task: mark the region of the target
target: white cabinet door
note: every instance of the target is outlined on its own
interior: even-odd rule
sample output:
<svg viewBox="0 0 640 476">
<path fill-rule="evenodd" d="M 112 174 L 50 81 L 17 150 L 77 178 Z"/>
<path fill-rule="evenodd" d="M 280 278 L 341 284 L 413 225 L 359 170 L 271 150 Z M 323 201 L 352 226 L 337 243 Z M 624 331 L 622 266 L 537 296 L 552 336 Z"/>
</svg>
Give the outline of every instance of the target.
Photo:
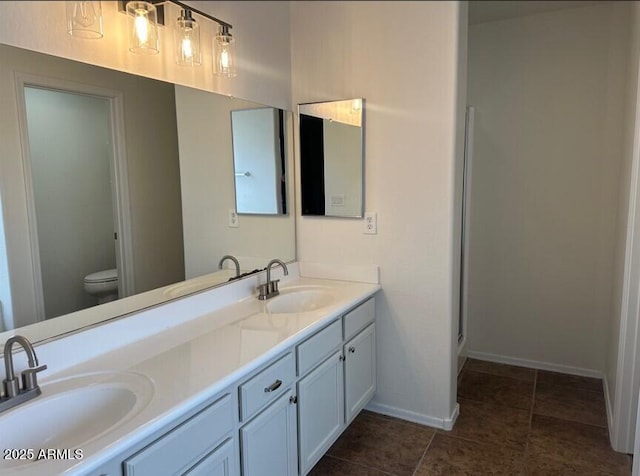
<svg viewBox="0 0 640 476">
<path fill-rule="evenodd" d="M 376 375 L 375 324 L 372 324 L 344 345 L 345 365 L 345 382 L 346 420 L 348 424 L 372 398 L 376 389 Z"/>
<path fill-rule="evenodd" d="M 338 351 L 298 383 L 299 438 L 300 472 L 304 476 L 322 456 L 344 428 L 344 369 L 342 352 Z"/>
<path fill-rule="evenodd" d="M 184 475 L 186 476 L 237 476 L 234 453 L 233 441 L 230 437 L 221 445 L 199 462 Z"/>
<path fill-rule="evenodd" d="M 293 392 L 290 390 L 269 406 L 240 430 L 241 456 L 242 476 L 294 476 L 298 475 L 297 455 L 296 410 L 294 402 Z"/>
</svg>

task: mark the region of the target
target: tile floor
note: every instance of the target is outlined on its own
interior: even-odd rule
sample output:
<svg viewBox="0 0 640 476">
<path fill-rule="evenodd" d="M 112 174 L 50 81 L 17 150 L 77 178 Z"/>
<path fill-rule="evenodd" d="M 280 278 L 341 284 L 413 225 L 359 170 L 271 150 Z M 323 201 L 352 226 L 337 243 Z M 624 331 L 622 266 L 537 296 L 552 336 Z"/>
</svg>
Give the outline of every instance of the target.
<svg viewBox="0 0 640 476">
<path fill-rule="evenodd" d="M 460 415 L 453 430 L 446 432 L 365 411 L 360 414 L 311 472 L 311 476 L 465 475 L 631 475 L 631 456 L 611 451 L 607 434 L 604 396 L 600 380 L 492 363 L 469 359 L 465 365 L 458 379 L 458 401 L 460 405 Z"/>
</svg>

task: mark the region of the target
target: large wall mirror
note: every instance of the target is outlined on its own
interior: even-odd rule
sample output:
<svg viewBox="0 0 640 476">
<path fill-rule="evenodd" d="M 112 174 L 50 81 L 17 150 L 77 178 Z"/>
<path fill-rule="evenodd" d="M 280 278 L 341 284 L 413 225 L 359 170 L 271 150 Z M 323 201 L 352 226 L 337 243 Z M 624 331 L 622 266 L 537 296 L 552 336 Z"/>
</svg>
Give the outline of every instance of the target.
<svg viewBox="0 0 640 476">
<path fill-rule="evenodd" d="M 301 201 L 302 215 L 315 215 L 335 217 L 362 217 L 364 208 L 363 202 L 364 126 L 364 100 L 359 98 L 349 100 L 300 104 L 299 109 L 301 185 Z"/>
<path fill-rule="evenodd" d="M 241 273 L 261 269 L 275 256 L 286 261 L 295 260 L 295 224 L 292 212 L 293 178 L 292 113 L 255 103 L 0 44 L 0 140 L 2 144 L 0 187 L 0 308 L 2 312 L 0 342 L 16 329 L 36 323 L 46 323 L 45 338 L 224 283 L 238 275 L 233 261 L 221 259 L 229 254 L 238 258 Z M 260 192 L 275 197 L 274 213 L 236 215 L 239 165 L 234 163 L 234 149 L 253 150 L 249 179 L 261 178 L 260 166 L 271 172 Z M 262 137 L 237 135 L 233 131 L 240 128 L 233 119 L 247 111 L 261 111 L 273 127 Z M 251 186 L 242 191 L 247 202 L 253 201 Z"/>
</svg>

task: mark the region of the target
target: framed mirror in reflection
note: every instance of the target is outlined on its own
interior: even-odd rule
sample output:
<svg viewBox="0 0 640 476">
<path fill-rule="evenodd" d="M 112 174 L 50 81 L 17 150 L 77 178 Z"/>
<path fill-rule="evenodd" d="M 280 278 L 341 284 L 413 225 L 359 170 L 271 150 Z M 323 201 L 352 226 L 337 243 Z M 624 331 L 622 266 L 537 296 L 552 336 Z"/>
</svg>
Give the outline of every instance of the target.
<svg viewBox="0 0 640 476">
<path fill-rule="evenodd" d="M 12 47 L 0 44 L 0 142 L 4 148 L 0 160 L 0 197 L 3 205 L 0 220 L 0 302 L 2 314 L 0 342 L 15 329 L 46 321 L 48 330 L 35 338 L 52 336 L 227 282 L 238 274 L 232 260 L 219 261 L 227 254 L 238 258 L 241 273 L 264 267 L 275 256 L 289 262 L 295 258 L 295 225 L 291 214 L 237 216 L 233 148 L 238 138 L 232 137 L 231 111 L 264 110 L 276 117 L 282 134 L 278 140 L 282 183 L 274 180 L 272 194 L 279 194 L 280 208 L 286 214 L 292 192 L 292 120 L 291 113 L 250 102 Z M 244 192 L 251 198 L 251 188 Z"/>
<path fill-rule="evenodd" d="M 284 111 L 273 108 L 231 110 L 233 149 L 235 176 L 236 209 L 239 214 L 257 214 L 276 215 L 287 214 L 286 165 L 285 128 Z"/>
<path fill-rule="evenodd" d="M 349 100 L 300 104 L 299 109 L 301 184 L 301 201 L 302 215 L 314 215 L 336 217 L 362 217 L 364 208 L 363 199 L 364 131 L 364 100 L 359 98 Z"/>
</svg>

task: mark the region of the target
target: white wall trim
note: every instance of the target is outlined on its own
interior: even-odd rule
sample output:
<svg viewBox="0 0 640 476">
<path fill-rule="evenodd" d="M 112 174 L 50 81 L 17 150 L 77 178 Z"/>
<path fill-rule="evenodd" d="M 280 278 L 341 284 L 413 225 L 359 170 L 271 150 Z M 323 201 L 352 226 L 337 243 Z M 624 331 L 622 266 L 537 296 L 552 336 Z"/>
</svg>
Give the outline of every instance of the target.
<svg viewBox="0 0 640 476">
<path fill-rule="evenodd" d="M 573 375 L 602 379 L 603 373 L 597 370 L 569 366 L 547 362 L 518 358 L 468 350 L 466 357 L 487 361 L 537 369 Z"/>
<path fill-rule="evenodd" d="M 471 211 L 472 205 L 471 201 L 474 140 L 475 114 L 475 107 L 467 105 L 465 119 L 465 138 L 463 162 L 464 162 L 463 171 L 462 223 L 461 232 L 462 247 L 461 251 L 462 269 L 461 295 L 462 307 L 460 310 L 461 314 L 459 321 L 461 328 L 458 333 L 462 335 L 463 339 L 463 345 L 459 349 L 459 355 L 463 351 L 467 336 L 468 324 L 469 270 L 469 263 L 471 236 Z"/>
<path fill-rule="evenodd" d="M 609 439 L 611 440 L 612 436 L 611 435 L 611 430 L 613 423 L 613 406 L 612 402 L 610 398 L 610 392 L 608 379 L 606 374 L 604 374 L 603 379 L 603 383 L 605 402 L 605 407 L 607 416 L 607 420 L 609 432 Z"/>
<path fill-rule="evenodd" d="M 17 116 L 22 154 L 21 160 L 24 180 L 27 217 L 29 236 L 24 238 L 29 242 L 30 254 L 29 259 L 31 278 L 34 291 L 32 306 L 35 314 L 35 322 L 45 321 L 44 291 L 43 287 L 37 227 L 32 168 L 31 150 L 28 132 L 26 101 L 24 90 L 26 86 L 32 83 L 46 85 L 48 78 L 34 77 L 28 76 L 21 73 L 15 73 L 15 80 L 17 108 Z"/>
<path fill-rule="evenodd" d="M 370 411 L 377 413 L 428 426 L 449 431 L 453 428 L 459 414 L 459 404 L 456 403 L 452 413 L 449 417 L 444 419 L 422 414 L 372 401 L 365 408 Z"/>
<path fill-rule="evenodd" d="M 635 118 L 633 142 L 626 243 L 619 336 L 619 342 L 616 372 L 616 378 L 613 401 L 613 420 L 609 429 L 611 444 L 616 451 L 629 453 L 633 452 L 640 374 L 640 368 L 637 364 L 638 355 L 640 300 L 640 205 L 637 200 L 640 187 L 640 73 L 636 90 Z"/>
</svg>

